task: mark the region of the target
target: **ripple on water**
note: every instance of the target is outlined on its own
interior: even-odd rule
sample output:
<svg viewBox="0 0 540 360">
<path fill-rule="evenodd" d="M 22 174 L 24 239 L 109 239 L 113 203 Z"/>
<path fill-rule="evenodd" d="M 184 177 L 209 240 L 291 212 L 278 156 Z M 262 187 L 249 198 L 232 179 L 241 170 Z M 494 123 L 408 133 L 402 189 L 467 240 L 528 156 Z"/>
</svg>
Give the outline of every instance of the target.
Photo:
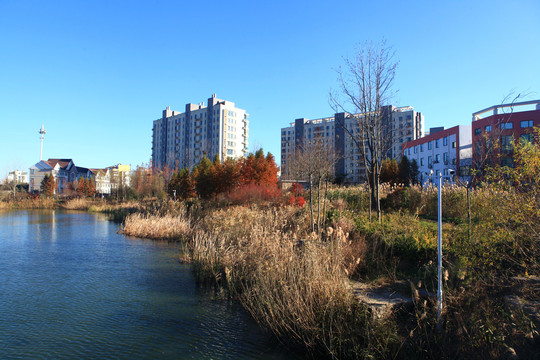
<svg viewBox="0 0 540 360">
<path fill-rule="evenodd" d="M 170 244 L 128 239 L 117 234 L 117 228 L 89 213 L 38 212 L 14 212 L 0 216 L 0 272 L 4 280 L 0 283 L 0 359 L 63 359 L 86 358 L 129 359 L 254 359 L 293 359 L 277 345 L 272 337 L 261 332 L 237 304 L 215 299 L 213 294 L 196 286 L 190 266 L 176 262 L 177 248 Z"/>
</svg>

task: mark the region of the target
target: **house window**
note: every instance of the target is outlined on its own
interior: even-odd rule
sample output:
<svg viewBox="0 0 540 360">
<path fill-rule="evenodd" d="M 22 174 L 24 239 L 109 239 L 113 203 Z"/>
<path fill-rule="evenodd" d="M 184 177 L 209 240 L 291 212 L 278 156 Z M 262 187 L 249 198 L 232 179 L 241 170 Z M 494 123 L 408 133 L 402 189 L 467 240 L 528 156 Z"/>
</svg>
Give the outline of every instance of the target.
<svg viewBox="0 0 540 360">
<path fill-rule="evenodd" d="M 424 150 L 423 144 L 420 144 L 420 152 L 423 152 Z"/>
<path fill-rule="evenodd" d="M 481 134 L 481 128 L 476 128 L 475 131 L 475 136 L 477 136 Z"/>
<path fill-rule="evenodd" d="M 440 154 L 436 154 L 435 157 L 435 163 L 439 163 L 440 159 Z"/>
<path fill-rule="evenodd" d="M 432 148 L 432 143 L 430 140 L 428 143 L 428 150 L 431 150 Z"/>
<path fill-rule="evenodd" d="M 448 139 L 449 138 L 445 137 L 443 139 L 443 146 L 447 146 L 448 144 Z"/>
<path fill-rule="evenodd" d="M 528 128 L 533 127 L 533 120 L 524 120 L 526 121 L 521 121 L 520 123 L 520 127 L 523 128 Z"/>
<path fill-rule="evenodd" d="M 439 139 L 435 140 L 435 147 L 438 148 L 439 148 Z"/>
<path fill-rule="evenodd" d="M 445 165 L 448 165 L 448 153 L 444 153 L 443 156 L 443 161 Z"/>
<path fill-rule="evenodd" d="M 431 167 L 433 163 L 432 158 L 432 156 L 428 156 L 428 166 Z"/>
<path fill-rule="evenodd" d="M 420 158 L 420 166 L 424 166 L 424 158 Z"/>
<path fill-rule="evenodd" d="M 452 148 L 456 148 L 457 145 L 455 141 L 453 142 L 452 143 Z"/>
<path fill-rule="evenodd" d="M 513 128 L 513 124 L 510 122 L 504 122 L 506 123 L 501 123 L 500 125 L 502 130 L 507 129 L 511 129 Z"/>
<path fill-rule="evenodd" d="M 491 132 L 491 125 L 487 125 L 486 127 L 485 125 L 485 130 L 487 133 Z"/>
<path fill-rule="evenodd" d="M 415 154 L 418 153 L 418 146 L 415 146 L 414 148 L 414 152 Z"/>
</svg>

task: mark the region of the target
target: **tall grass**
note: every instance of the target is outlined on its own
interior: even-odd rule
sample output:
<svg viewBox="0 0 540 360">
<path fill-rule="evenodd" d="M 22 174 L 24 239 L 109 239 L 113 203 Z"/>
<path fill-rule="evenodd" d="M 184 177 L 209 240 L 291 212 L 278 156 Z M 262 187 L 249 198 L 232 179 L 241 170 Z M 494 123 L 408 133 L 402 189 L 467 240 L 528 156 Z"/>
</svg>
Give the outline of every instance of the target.
<svg viewBox="0 0 540 360">
<path fill-rule="evenodd" d="M 210 279 L 228 287 L 255 319 L 284 340 L 304 346 L 315 354 L 324 354 L 339 358 L 355 358 L 368 354 L 385 354 L 398 346 L 397 338 L 382 329 L 386 321 L 375 322 L 366 307 L 355 300 L 347 273 L 360 263 L 360 259 L 352 256 L 354 246 L 342 229 L 328 229 L 324 238 L 309 234 L 309 219 L 306 213 L 290 208 L 258 210 L 254 208 L 234 207 L 217 211 L 203 220 L 189 246 L 196 273 L 200 280 Z"/>
<path fill-rule="evenodd" d="M 13 201 L 10 200 L 9 202 L 0 201 L 0 208 L 7 209 L 55 209 L 59 208 L 59 203 L 55 199 L 43 197 L 38 197 L 36 198 L 24 198 Z"/>
<path fill-rule="evenodd" d="M 187 216 L 171 215 L 156 215 L 148 214 L 134 213 L 127 216 L 122 227 L 122 233 L 126 235 L 154 239 L 179 240 L 183 239 L 191 234 L 191 221 Z"/>
</svg>

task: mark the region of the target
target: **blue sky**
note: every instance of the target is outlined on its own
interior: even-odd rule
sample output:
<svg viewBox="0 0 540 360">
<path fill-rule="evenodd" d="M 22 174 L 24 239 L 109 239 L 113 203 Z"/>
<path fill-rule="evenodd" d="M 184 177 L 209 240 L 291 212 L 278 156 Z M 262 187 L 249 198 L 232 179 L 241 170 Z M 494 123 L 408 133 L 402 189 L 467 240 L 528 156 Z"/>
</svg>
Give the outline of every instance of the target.
<svg viewBox="0 0 540 360">
<path fill-rule="evenodd" d="M 360 42 L 385 40 L 395 49 L 399 65 L 394 88 L 397 92 L 393 104 L 399 106 L 409 105 L 424 113 L 426 128 L 470 123 L 473 112 L 498 103 L 511 91 L 532 93 L 526 99 L 540 99 L 540 2 L 536 0 L 498 1 L 270 1 L 185 2 L 181 1 L 48 1 L 0 0 L 0 179 L 5 178 L 8 170 L 25 169 L 39 161 L 39 128 L 45 123 L 44 157 L 72 157 L 78 166 L 103 167 L 118 163 L 137 165 L 148 162 L 151 156 L 152 121 L 160 117 L 165 106 L 182 111 L 186 103 L 200 103 L 216 92 L 218 98 L 229 100 L 250 113 L 250 151 L 260 147 L 280 158 L 280 128 L 300 117 L 317 118 L 333 115 L 327 99 L 329 90 L 337 87 L 335 70 Z"/>
</svg>

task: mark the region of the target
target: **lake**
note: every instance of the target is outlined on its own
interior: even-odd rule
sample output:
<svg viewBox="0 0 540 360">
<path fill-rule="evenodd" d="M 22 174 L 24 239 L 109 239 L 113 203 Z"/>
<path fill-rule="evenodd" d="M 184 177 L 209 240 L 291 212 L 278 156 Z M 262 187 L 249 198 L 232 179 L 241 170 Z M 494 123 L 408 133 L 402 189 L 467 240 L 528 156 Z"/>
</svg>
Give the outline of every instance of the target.
<svg viewBox="0 0 540 360">
<path fill-rule="evenodd" d="M 289 359 L 298 358 L 282 347 L 270 334 L 263 332 L 245 311 L 239 305 L 216 294 L 216 290 L 196 284 L 190 265 L 178 262 L 179 244 L 128 238 L 118 234 L 119 225 L 109 222 L 103 215 L 53 210 L 43 211 L 0 211 L 0 359 Z"/>
</svg>

